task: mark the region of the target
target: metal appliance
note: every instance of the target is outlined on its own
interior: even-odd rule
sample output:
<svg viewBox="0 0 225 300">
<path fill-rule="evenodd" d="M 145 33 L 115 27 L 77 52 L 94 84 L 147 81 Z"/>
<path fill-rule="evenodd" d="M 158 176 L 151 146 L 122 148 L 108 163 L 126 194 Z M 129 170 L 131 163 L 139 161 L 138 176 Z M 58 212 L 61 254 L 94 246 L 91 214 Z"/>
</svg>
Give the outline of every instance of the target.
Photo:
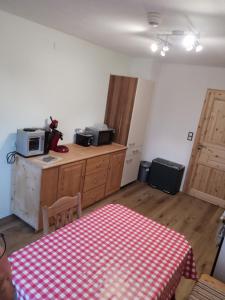
<svg viewBox="0 0 225 300">
<path fill-rule="evenodd" d="M 94 136 L 91 134 L 87 132 L 80 132 L 76 133 L 76 144 L 86 147 L 87 147 L 93 144 L 93 142 Z"/>
<path fill-rule="evenodd" d="M 16 152 L 21 155 L 25 157 L 29 157 L 33 156 L 40 155 L 47 153 L 47 145 L 45 148 L 46 132 L 44 129 L 32 128 L 26 128 L 22 129 L 18 129 L 17 131 L 16 142 Z"/>
<path fill-rule="evenodd" d="M 104 124 L 102 125 L 98 125 L 91 127 L 87 127 L 85 128 L 85 132 L 86 132 L 93 135 L 93 145 L 97 146 L 110 144 L 112 143 L 115 132 L 115 129 L 114 129 L 107 127 L 108 126 Z"/>
</svg>

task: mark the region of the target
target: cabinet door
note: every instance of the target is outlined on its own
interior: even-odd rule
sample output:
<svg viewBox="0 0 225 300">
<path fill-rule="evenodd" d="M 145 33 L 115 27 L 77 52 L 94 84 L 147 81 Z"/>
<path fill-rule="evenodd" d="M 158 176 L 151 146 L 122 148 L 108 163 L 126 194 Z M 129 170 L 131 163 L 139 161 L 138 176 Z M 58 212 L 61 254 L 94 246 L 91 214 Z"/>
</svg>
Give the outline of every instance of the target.
<svg viewBox="0 0 225 300">
<path fill-rule="evenodd" d="M 120 152 L 119 152 L 111 154 L 107 180 L 106 187 L 106 195 L 108 195 L 119 190 L 120 188 L 122 175 L 124 162 L 125 156 L 126 151 L 122 151 Z"/>
<path fill-rule="evenodd" d="M 132 114 L 137 83 L 137 78 L 128 77 L 111 75 L 110 78 L 108 94 L 106 110 L 105 115 L 105 123 L 116 130 L 114 140 L 115 142 L 123 145 L 127 145 L 127 141 L 129 132 L 131 118 Z"/>
<path fill-rule="evenodd" d="M 68 164 L 59 167 L 59 175 L 58 190 L 57 197 L 59 198 L 65 196 L 73 196 L 78 192 L 82 192 L 83 184 L 83 180 L 85 168 L 85 161 L 80 161 L 80 162 Z"/>
</svg>

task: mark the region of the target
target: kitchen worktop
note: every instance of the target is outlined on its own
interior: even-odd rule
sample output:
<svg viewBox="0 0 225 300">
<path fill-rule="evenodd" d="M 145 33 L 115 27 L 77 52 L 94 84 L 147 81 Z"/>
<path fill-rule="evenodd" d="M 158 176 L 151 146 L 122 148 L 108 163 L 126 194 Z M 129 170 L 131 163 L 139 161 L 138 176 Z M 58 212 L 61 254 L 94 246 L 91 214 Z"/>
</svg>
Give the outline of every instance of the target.
<svg viewBox="0 0 225 300">
<path fill-rule="evenodd" d="M 24 158 L 27 160 L 31 163 L 41 168 L 42 169 L 46 169 L 58 166 L 65 164 L 87 159 L 93 157 L 102 155 L 118 151 L 125 150 L 127 147 L 123 145 L 112 143 L 113 144 L 98 146 L 92 146 L 86 147 L 75 144 L 68 144 L 67 147 L 69 148 L 69 152 L 65 153 L 60 153 L 52 151 L 50 151 L 48 155 L 45 155 L 28 158 Z M 45 162 L 44 163 L 43 158 L 47 156 L 51 156 L 55 158 L 56 159 L 50 162 Z"/>
</svg>

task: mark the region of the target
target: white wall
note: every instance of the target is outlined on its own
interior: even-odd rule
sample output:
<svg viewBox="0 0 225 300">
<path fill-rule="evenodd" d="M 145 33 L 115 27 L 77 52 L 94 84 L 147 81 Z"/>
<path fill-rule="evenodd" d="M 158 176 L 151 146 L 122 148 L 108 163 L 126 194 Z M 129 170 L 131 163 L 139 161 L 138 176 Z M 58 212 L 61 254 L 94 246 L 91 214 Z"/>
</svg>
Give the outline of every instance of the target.
<svg viewBox="0 0 225 300">
<path fill-rule="evenodd" d="M 59 128 L 64 134 L 64 142 L 72 142 L 75 127 L 82 127 L 103 121 L 110 73 L 126 75 L 129 69 L 129 58 L 73 37 L 23 19 L 0 11 L 0 139 L 0 217 L 10 214 L 10 168 L 5 159 L 6 153 L 15 149 L 15 133 L 17 128 L 33 126 L 43 126 L 45 120 L 51 115 L 59 120 Z"/>
<path fill-rule="evenodd" d="M 163 64 L 160 68 L 160 72 L 156 82 L 155 91 L 150 111 L 146 137 L 146 142 L 144 146 L 143 159 L 151 160 L 157 157 L 161 157 L 167 159 L 184 164 L 187 168 L 192 148 L 193 142 L 187 141 L 187 137 L 188 131 L 196 132 L 204 99 L 208 88 L 225 90 L 225 68 L 218 68 L 195 66 L 168 64 Z"/>
<path fill-rule="evenodd" d="M 161 64 L 153 60 L 155 59 L 149 58 L 150 59 L 142 58 L 134 58 L 131 60 L 130 67 L 130 74 L 135 77 L 138 77 L 143 79 L 156 81 L 157 80 L 161 70 Z"/>
</svg>

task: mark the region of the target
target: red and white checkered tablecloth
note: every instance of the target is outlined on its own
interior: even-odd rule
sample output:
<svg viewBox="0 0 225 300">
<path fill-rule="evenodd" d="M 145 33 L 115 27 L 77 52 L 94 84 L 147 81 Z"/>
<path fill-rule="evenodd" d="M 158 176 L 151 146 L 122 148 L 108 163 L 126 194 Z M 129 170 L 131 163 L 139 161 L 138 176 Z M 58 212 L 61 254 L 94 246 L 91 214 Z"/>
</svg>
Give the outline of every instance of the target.
<svg viewBox="0 0 225 300">
<path fill-rule="evenodd" d="M 196 270 L 191 247 L 182 235 L 143 216 L 123 206 L 110 204 L 52 233 L 14 253 L 9 257 L 13 271 L 13 280 L 17 290 L 19 299 L 44 299 L 80 299 L 84 300 L 105 299 L 123 300 L 154 299 L 170 299 L 174 293 L 182 275 L 187 278 L 196 279 Z"/>
</svg>

